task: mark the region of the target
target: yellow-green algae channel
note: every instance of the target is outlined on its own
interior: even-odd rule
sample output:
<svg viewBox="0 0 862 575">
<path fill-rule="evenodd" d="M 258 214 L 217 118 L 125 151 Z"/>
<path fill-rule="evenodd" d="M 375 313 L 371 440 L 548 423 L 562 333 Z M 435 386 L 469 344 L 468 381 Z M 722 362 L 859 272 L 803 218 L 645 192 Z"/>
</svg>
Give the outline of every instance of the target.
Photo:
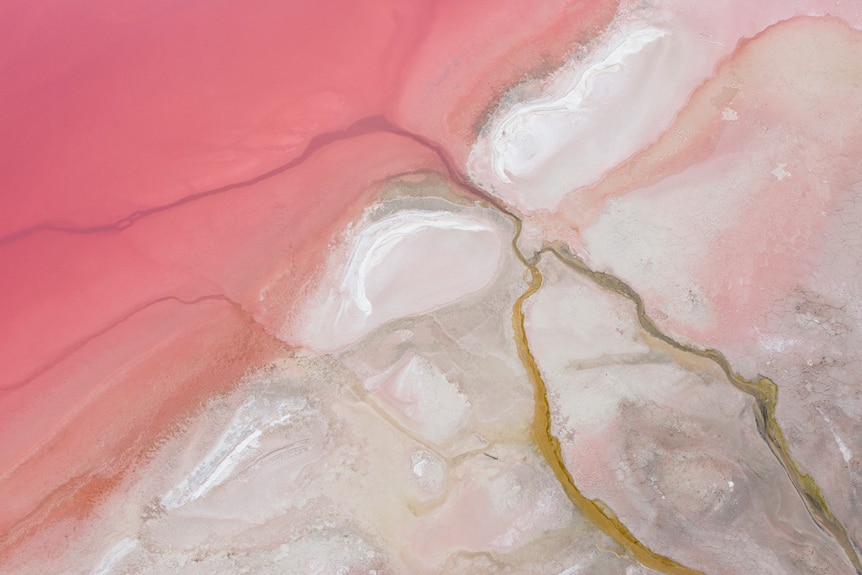
<svg viewBox="0 0 862 575">
<path fill-rule="evenodd" d="M 519 250 L 517 243 L 520 232 L 520 222 L 516 220 L 517 232 L 513 241 L 515 252 L 529 273 L 528 288 L 517 298 L 512 311 L 512 323 L 515 343 L 519 357 L 533 387 L 535 407 L 532 429 L 534 440 L 540 453 L 549 465 L 570 501 L 578 508 L 585 517 L 618 544 L 629 552 L 640 563 L 646 567 L 670 575 L 704 575 L 699 571 L 685 566 L 668 557 L 655 553 L 635 537 L 610 508 L 601 502 L 584 496 L 577 487 L 564 462 L 559 441 L 551 432 L 551 418 L 546 386 L 537 363 L 530 349 L 525 328 L 524 302 L 540 289 L 543 279 L 535 261 L 528 261 Z"/>
</svg>

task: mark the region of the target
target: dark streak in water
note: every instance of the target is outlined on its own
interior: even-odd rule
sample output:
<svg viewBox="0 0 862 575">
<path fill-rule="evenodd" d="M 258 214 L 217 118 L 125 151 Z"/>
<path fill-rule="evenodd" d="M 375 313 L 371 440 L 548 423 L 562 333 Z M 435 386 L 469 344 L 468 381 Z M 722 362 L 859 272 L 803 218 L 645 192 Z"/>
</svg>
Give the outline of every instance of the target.
<svg viewBox="0 0 862 575">
<path fill-rule="evenodd" d="M 0 238 L 0 246 L 9 244 L 35 234 L 50 232 L 80 235 L 88 234 L 120 232 L 131 227 L 139 221 L 153 215 L 210 197 L 249 187 L 287 172 L 301 165 L 320 150 L 333 143 L 380 132 L 406 134 L 403 130 L 397 129 L 381 116 L 360 119 L 345 129 L 321 134 L 312 138 L 301 154 L 292 160 L 251 178 L 190 194 L 171 202 L 136 211 L 116 221 L 88 227 L 69 225 L 53 222 L 47 222 L 24 228 Z"/>
<path fill-rule="evenodd" d="M 23 387 L 35 379 L 63 362 L 67 358 L 83 348 L 91 341 L 107 333 L 128 321 L 133 317 L 152 307 L 165 303 L 172 302 L 184 305 L 195 305 L 210 301 L 221 301 L 233 307 L 252 322 L 257 323 L 251 315 L 243 309 L 241 305 L 222 294 L 212 294 L 201 296 L 188 300 L 175 296 L 162 296 L 138 306 L 99 330 L 89 334 L 84 338 L 72 344 L 64 349 L 53 359 L 43 364 L 22 379 L 4 386 L 0 384 L 0 391 L 8 391 Z"/>
</svg>

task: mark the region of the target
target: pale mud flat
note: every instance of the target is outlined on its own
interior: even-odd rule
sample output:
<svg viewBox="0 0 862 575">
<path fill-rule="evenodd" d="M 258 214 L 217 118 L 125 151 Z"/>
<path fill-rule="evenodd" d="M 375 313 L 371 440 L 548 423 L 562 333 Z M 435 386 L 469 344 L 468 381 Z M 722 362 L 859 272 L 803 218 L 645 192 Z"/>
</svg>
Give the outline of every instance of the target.
<svg viewBox="0 0 862 575">
<path fill-rule="evenodd" d="M 758 435 L 751 398 L 733 388 L 716 364 L 674 348 L 646 333 L 637 321 L 635 304 L 620 295 L 605 291 L 548 254 L 539 265 L 544 277 L 543 288 L 525 304 L 527 335 L 548 387 L 554 434 L 560 439 L 566 464 L 581 492 L 608 505 L 636 537 L 656 552 L 673 558 L 687 566 L 713 574 L 854 573 L 840 547 L 814 523 L 781 465 Z"/>
<path fill-rule="evenodd" d="M 693 348 L 718 351 L 741 378 L 769 377 L 779 389 L 775 418 L 787 441 L 786 453 L 817 487 L 820 501 L 835 517 L 848 557 L 862 552 L 862 331 L 862 212 L 862 107 L 858 104 L 862 83 L 862 6 L 854 2 L 727 2 L 687 9 L 681 3 L 657 2 L 643 8 L 635 7 L 573 64 L 541 81 L 528 82 L 512 91 L 483 131 L 470 161 L 471 177 L 518 212 L 526 224 L 525 244 L 534 249 L 549 241 L 562 243 L 595 270 L 613 273 L 643 298 L 646 311 L 662 332 Z M 669 83 L 651 82 L 646 70 L 669 79 Z M 599 165 L 588 160 L 593 152 L 606 160 Z M 684 95 L 671 90 L 688 83 Z M 675 68 L 680 57 L 692 65 Z M 605 102 L 617 113 L 608 116 Z M 537 343 L 537 356 L 547 350 Z"/>
<path fill-rule="evenodd" d="M 513 223 L 499 212 L 456 196 L 434 175 L 390 184 L 386 200 L 372 207 L 334 243 L 330 260 L 309 290 L 308 307 L 297 311 L 300 329 L 283 334 L 299 351 L 249 376 L 231 393 L 212 400 L 152 454 L 148 463 L 131 476 L 98 510 L 87 531 L 71 541 L 60 566 L 14 566 L 23 574 L 57 570 L 70 573 L 275 573 L 385 575 L 399 573 L 649 574 L 575 509 L 533 444 L 530 426 L 533 416 L 532 392 L 516 352 L 510 319 L 512 304 L 523 289 L 523 266 L 512 251 Z M 458 293 L 424 287 L 421 282 L 450 282 L 449 273 L 473 274 Z M 396 305 L 379 294 L 408 289 L 410 294 L 427 293 L 427 298 L 406 298 Z M 450 229 L 456 243 L 438 242 L 433 235 L 443 227 Z M 320 305 L 347 289 L 344 306 Z M 369 238 L 368 230 L 386 230 L 390 233 Z M 355 314 L 349 325 L 343 323 L 344 314 Z"/>
</svg>

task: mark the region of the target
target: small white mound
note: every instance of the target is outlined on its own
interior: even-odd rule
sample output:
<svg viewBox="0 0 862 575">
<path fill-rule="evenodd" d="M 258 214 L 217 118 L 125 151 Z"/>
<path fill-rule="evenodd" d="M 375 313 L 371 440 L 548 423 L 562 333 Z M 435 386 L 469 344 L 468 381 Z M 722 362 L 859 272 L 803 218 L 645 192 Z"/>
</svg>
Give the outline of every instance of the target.
<svg viewBox="0 0 862 575">
<path fill-rule="evenodd" d="M 690 33 L 659 22 L 656 26 L 624 27 L 613 32 L 583 61 L 572 61 L 556 73 L 541 89 L 539 96 L 519 103 L 497 114 L 471 151 L 469 165 L 471 176 L 484 187 L 522 211 L 555 208 L 566 194 L 580 187 L 595 184 L 603 175 L 652 142 L 667 128 L 692 90 L 710 71 L 720 47 L 704 42 Z"/>
<path fill-rule="evenodd" d="M 438 448 L 442 448 L 454 441 L 465 428 L 470 406 L 468 400 L 459 390 L 456 384 L 451 381 L 435 366 L 427 360 L 415 354 L 405 358 L 386 372 L 366 382 L 366 389 L 373 390 L 372 397 L 382 405 L 398 422 L 416 433 L 425 440 Z"/>
<path fill-rule="evenodd" d="M 252 395 L 240 408 L 227 428 L 205 458 L 197 465 L 195 469 L 161 499 L 162 509 L 172 510 L 180 507 L 205 495 L 215 487 L 223 483 L 230 478 L 241 463 L 249 459 L 260 446 L 261 438 L 267 432 L 287 425 L 293 417 L 308 406 L 303 399 L 291 398 L 275 401 L 260 400 Z"/>
<path fill-rule="evenodd" d="M 484 288 L 493 280 L 501 264 L 503 243 L 501 236 L 491 222 L 474 215 L 444 211 L 404 210 L 369 224 L 355 232 L 347 250 L 334 254 L 318 291 L 309 298 L 296 326 L 285 325 L 284 333 L 295 334 L 303 345 L 321 353 L 337 350 L 357 341 L 374 329 L 390 321 L 424 313 L 455 302 Z"/>
</svg>

